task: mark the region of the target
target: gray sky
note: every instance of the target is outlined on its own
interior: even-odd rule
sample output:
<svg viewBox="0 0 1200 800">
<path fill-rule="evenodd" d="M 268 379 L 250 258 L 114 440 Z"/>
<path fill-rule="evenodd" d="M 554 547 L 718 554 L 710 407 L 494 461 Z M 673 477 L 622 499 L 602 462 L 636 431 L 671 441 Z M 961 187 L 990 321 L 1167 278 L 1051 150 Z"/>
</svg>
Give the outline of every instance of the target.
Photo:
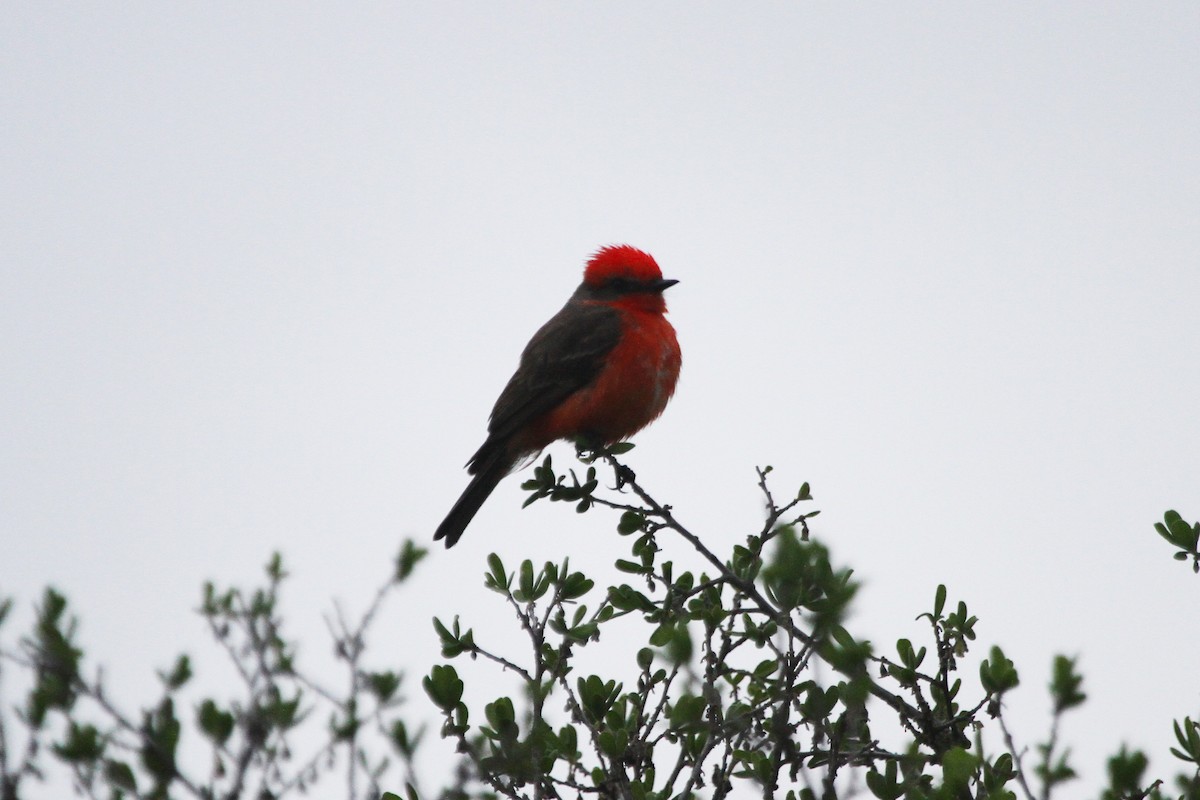
<svg viewBox="0 0 1200 800">
<path fill-rule="evenodd" d="M 809 480 L 822 512 L 816 531 L 865 583 L 856 625 L 882 648 L 925 633 L 916 621 L 942 580 L 981 617 L 979 657 L 999 642 L 1023 670 L 1023 687 L 1009 701 L 1020 738 L 1031 745 L 1048 722 L 1044 686 L 1054 652 L 1079 655 L 1090 700 L 1063 727 L 1081 771 L 1096 780 L 1121 740 L 1149 749 L 1155 770 L 1172 772 L 1170 718 L 1197 713 L 1196 579 L 1151 532 L 1165 508 L 1200 518 L 1200 5 L 1165 3 L 957 4 L 401 4 L 368 8 L 309 4 L 8 4 L 0 30 L 0 493 L 1 590 L 31 602 L 52 581 L 84 611 L 83 639 L 131 704 L 179 648 L 207 652 L 195 607 L 203 580 L 250 581 L 273 548 L 283 549 L 295 573 L 289 607 L 316 663 L 326 657 L 321 616 L 334 596 L 361 608 L 405 535 L 425 540 L 466 483 L 461 465 L 483 438 L 486 416 L 527 338 L 574 290 L 584 258 L 599 245 L 624 241 L 649 250 L 680 284 L 667 295 L 685 356 L 677 399 L 629 457 L 641 480 L 715 547 L 726 549 L 760 522 L 752 467 L 772 463 L 781 494 Z M 480 580 L 485 554 L 571 560 L 603 576 L 625 547 L 606 518 L 542 504 L 521 512 L 518 479 L 507 480 L 451 553 L 437 550 L 377 638 L 379 650 L 410 666 L 414 706 L 426 704 L 414 680 L 439 656 L 428 618 L 436 613 L 517 632 Z"/>
</svg>

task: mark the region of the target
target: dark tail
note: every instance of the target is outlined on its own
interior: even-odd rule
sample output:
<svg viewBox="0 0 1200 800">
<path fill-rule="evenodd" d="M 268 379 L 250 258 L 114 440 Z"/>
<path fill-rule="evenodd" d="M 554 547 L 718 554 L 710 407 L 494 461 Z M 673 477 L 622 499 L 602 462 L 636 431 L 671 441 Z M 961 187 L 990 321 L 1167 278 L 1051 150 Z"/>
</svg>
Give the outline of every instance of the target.
<svg viewBox="0 0 1200 800">
<path fill-rule="evenodd" d="M 503 456 L 502 448 L 494 446 L 490 448 L 486 444 L 472 460 L 470 464 L 474 476 L 462 494 L 438 528 L 433 537 L 435 541 L 445 539 L 445 545 L 448 549 L 456 544 L 471 521 L 501 480 L 509 473 L 511 466 Z"/>
</svg>

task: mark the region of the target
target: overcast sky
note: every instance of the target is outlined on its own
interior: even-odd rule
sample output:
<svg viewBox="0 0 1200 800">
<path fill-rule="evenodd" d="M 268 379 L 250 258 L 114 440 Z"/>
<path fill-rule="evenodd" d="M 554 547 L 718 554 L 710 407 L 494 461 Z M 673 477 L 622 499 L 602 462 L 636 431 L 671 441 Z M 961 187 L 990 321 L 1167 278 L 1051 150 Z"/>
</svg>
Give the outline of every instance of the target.
<svg viewBox="0 0 1200 800">
<path fill-rule="evenodd" d="M 194 614 L 202 581 L 250 582 L 273 549 L 282 549 L 295 575 L 287 606 L 316 664 L 327 657 L 321 615 L 335 598 L 361 609 L 405 536 L 426 540 L 466 483 L 461 466 L 483 439 L 487 414 L 527 339 L 576 287 L 585 258 L 600 245 L 624 242 L 649 250 L 678 285 L 667 296 L 685 358 L 677 398 L 628 458 L 644 484 L 715 548 L 726 550 L 760 523 L 753 467 L 772 463 L 781 494 L 808 480 L 823 512 L 815 531 L 864 582 L 854 628 L 888 651 L 900 635 L 915 639 L 939 581 L 981 618 L 979 658 L 996 642 L 1022 667 L 1023 687 L 1009 699 L 1019 738 L 1031 745 L 1048 724 L 1045 684 L 1054 652 L 1078 655 L 1090 701 L 1062 729 L 1091 790 L 1121 741 L 1149 749 L 1154 772 L 1173 773 L 1171 719 L 1198 712 L 1197 580 L 1151 529 L 1167 507 L 1200 518 L 1200 6 L 1195 3 L 797 4 L 536 3 L 256 4 L 52 4 L 6 4 L 0 31 L 0 587 L 29 605 L 52 582 L 83 610 L 82 640 L 129 704 L 150 698 L 151 672 L 186 647 L 205 665 L 218 660 Z M 516 478 L 505 481 L 453 551 L 436 550 L 372 644 L 409 669 L 414 712 L 427 704 L 415 681 L 439 656 L 428 618 L 435 613 L 519 635 L 481 579 L 486 553 L 571 561 L 602 576 L 627 547 L 606 517 L 542 503 L 524 510 Z"/>
</svg>

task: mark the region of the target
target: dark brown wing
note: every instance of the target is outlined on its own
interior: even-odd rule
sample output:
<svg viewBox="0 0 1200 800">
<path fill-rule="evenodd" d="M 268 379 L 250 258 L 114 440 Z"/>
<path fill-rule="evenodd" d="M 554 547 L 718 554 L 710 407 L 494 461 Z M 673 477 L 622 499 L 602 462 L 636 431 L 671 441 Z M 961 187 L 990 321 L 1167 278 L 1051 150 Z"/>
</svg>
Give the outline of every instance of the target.
<svg viewBox="0 0 1200 800">
<path fill-rule="evenodd" d="M 518 368 L 498 398 L 490 417 L 488 441 L 472 461 L 477 463 L 485 453 L 495 448 L 530 422 L 552 409 L 574 392 L 591 382 L 602 368 L 605 356 L 615 347 L 620 337 L 620 319 L 618 313 L 606 305 L 582 303 L 573 298 L 533 336 L 522 354 Z"/>
<path fill-rule="evenodd" d="M 522 354 L 518 368 L 496 402 L 489 421 L 489 436 L 468 463 L 468 471 L 474 476 L 464 492 L 435 533 L 434 540 L 445 540 L 447 548 L 454 545 L 486 499 L 523 453 L 512 451 L 510 439 L 526 425 L 552 409 L 571 394 L 591 382 L 603 367 L 605 357 L 620 339 L 620 319 L 617 312 L 607 306 L 584 303 L 575 297 L 534 335 Z"/>
</svg>

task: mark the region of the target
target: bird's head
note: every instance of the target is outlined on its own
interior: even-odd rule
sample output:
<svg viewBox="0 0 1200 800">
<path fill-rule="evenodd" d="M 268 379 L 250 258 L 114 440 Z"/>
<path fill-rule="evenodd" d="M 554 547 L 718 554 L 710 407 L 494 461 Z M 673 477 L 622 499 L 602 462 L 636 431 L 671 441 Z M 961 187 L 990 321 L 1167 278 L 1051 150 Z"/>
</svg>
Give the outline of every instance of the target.
<svg viewBox="0 0 1200 800">
<path fill-rule="evenodd" d="M 643 251 L 628 245 L 614 245 L 601 248 L 587 261 L 582 289 L 591 300 L 605 302 L 638 310 L 664 312 L 666 307 L 661 294 L 679 281 L 672 279 L 664 279 L 658 265 L 652 256 Z"/>
</svg>

